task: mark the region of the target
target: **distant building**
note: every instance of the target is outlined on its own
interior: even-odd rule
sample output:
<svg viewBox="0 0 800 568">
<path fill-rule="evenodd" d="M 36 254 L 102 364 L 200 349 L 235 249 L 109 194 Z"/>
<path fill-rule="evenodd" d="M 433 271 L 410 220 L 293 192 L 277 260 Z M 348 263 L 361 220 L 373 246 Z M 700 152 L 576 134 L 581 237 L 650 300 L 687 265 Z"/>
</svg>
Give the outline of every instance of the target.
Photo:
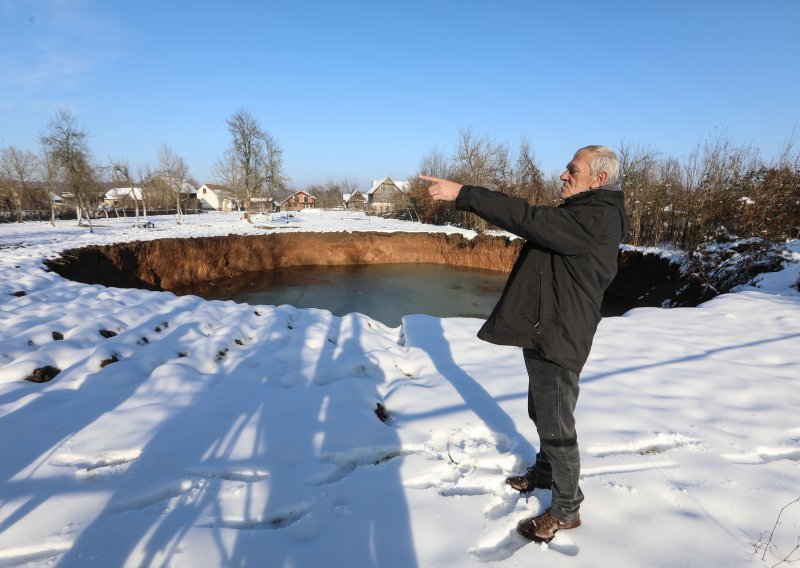
<svg viewBox="0 0 800 568">
<path fill-rule="evenodd" d="M 246 207 L 250 212 L 254 213 L 256 212 L 267 213 L 280 211 L 280 206 L 273 197 L 252 197 Z"/>
<path fill-rule="evenodd" d="M 298 210 L 308 208 L 316 208 L 316 198 L 310 194 L 304 191 L 297 191 L 288 197 L 280 203 L 281 210 Z"/>
<path fill-rule="evenodd" d="M 364 210 L 366 206 L 367 199 L 365 195 L 359 191 L 355 191 L 354 193 L 348 194 L 343 194 L 343 201 L 345 208 L 349 209 L 360 210 Z"/>
<path fill-rule="evenodd" d="M 240 205 L 234 195 L 223 186 L 214 184 L 202 184 L 196 193 L 203 209 L 223 212 L 227 212 L 237 210 Z"/>
<path fill-rule="evenodd" d="M 404 193 L 408 191 L 410 187 L 410 182 L 406 180 L 393 180 L 388 177 L 377 180 L 373 180 L 371 188 L 367 193 L 367 209 L 377 212 L 386 212 L 394 209 Z"/>
<path fill-rule="evenodd" d="M 142 202 L 143 198 L 141 187 L 116 187 L 108 190 L 104 195 L 103 201 L 106 206 L 113 207 L 124 207 L 128 205 L 132 205 L 136 202 Z"/>
</svg>

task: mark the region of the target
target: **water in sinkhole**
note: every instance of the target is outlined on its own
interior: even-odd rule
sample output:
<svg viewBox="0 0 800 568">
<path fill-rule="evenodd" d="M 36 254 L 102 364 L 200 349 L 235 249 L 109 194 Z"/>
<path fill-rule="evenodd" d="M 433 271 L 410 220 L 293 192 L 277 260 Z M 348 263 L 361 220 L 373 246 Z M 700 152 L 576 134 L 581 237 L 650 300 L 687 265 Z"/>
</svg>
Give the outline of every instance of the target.
<svg viewBox="0 0 800 568">
<path fill-rule="evenodd" d="M 340 316 L 353 312 L 360 312 L 391 327 L 399 326 L 403 316 L 409 314 L 424 314 L 440 317 L 468 317 L 487 318 L 500 296 L 507 277 L 507 273 L 428 264 L 376 264 L 368 265 L 283 267 L 266 272 L 248 273 L 234 277 L 215 280 L 171 290 L 177 294 L 194 294 L 206 299 L 231 300 L 243 303 L 273 305 L 287 304 L 300 308 L 322 308 Z"/>
</svg>

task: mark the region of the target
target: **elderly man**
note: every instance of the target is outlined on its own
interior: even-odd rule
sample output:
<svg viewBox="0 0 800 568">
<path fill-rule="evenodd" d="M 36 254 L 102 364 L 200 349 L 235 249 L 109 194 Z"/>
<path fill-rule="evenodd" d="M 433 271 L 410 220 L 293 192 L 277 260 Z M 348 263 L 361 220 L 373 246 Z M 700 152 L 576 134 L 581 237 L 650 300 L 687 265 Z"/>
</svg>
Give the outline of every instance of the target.
<svg viewBox="0 0 800 568">
<path fill-rule="evenodd" d="M 528 411 L 540 437 L 540 449 L 535 462 L 525 474 L 508 478 L 506 482 L 516 490 L 552 489 L 552 502 L 546 513 L 520 521 L 516 530 L 526 538 L 539 542 L 549 542 L 557 531 L 580 526 L 579 507 L 584 498 L 579 486 L 580 460 L 574 414 L 579 391 L 579 375 L 588 357 L 595 332 L 601 317 L 600 308 L 604 292 L 616 274 L 618 249 L 622 239 L 629 229 L 622 191 L 617 183 L 619 162 L 613 150 L 604 146 L 587 146 L 577 151 L 561 176 L 561 206 L 532 206 L 527 201 L 483 188 L 427 176 L 419 177 L 430 182 L 429 193 L 434 200 L 455 200 L 456 209 L 472 212 L 494 225 L 525 239 L 501 297 L 489 318 L 477 334 L 480 339 L 496 344 L 522 347 L 529 380 Z"/>
</svg>

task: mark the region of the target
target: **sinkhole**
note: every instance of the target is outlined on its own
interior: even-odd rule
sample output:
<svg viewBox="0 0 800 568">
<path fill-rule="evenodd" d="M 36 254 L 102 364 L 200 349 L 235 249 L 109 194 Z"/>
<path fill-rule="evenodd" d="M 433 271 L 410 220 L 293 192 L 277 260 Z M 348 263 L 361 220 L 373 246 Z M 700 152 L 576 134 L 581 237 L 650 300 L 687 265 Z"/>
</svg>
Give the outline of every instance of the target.
<svg viewBox="0 0 800 568">
<path fill-rule="evenodd" d="M 260 236 L 229 236 L 138 241 L 68 250 L 46 263 L 50 269 L 67 278 L 84 283 L 164 291 L 247 303 L 327 309 L 337 316 L 358 311 L 395 328 L 404 314 L 420 313 L 441 317 L 488 317 L 501 291 L 523 241 L 483 235 L 473 238 L 437 233 L 399 233 L 343 232 L 339 233 L 273 233 Z M 604 317 L 619 315 L 636 306 L 657 306 L 673 296 L 680 283 L 680 270 L 664 258 L 630 250 L 620 251 L 618 276 L 607 291 L 602 309 Z"/>
</svg>

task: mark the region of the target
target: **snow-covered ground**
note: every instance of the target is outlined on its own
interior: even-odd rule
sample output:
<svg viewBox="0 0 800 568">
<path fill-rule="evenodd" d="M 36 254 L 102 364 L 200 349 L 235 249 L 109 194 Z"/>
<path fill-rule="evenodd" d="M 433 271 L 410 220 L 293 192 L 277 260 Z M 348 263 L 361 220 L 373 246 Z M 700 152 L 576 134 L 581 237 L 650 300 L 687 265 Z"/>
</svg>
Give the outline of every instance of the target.
<svg viewBox="0 0 800 568">
<path fill-rule="evenodd" d="M 181 227 L 171 218 L 154 218 L 155 229 L 131 229 L 132 219 L 99 221 L 94 235 L 70 222 L 0 226 L 0 566 L 365 567 L 569 566 L 773 566 L 799 543 L 800 502 L 785 509 L 763 562 L 761 556 L 781 508 L 800 496 L 800 295 L 792 287 L 800 275 L 798 264 L 694 309 L 639 309 L 601 323 L 590 359 L 582 375 L 577 417 L 582 451 L 583 527 L 559 533 L 549 545 L 528 543 L 514 533 L 517 521 L 546 509 L 551 495 L 543 490 L 524 497 L 503 485 L 505 476 L 524 470 L 535 454 L 537 441 L 526 413 L 526 374 L 519 350 L 490 345 L 475 339 L 481 320 L 410 315 L 395 329 L 358 314 L 336 318 L 326 311 L 205 301 L 196 297 L 78 284 L 45 271 L 42 260 L 67 248 L 135 239 L 263 232 L 269 220 L 258 216 L 252 226 L 231 214 L 190 216 Z M 445 230 L 441 228 L 334 212 L 311 211 L 268 224 L 279 230 Z M 48 364 L 62 371 L 49 383 L 33 383 L 22 379 Z M 384 424 L 374 412 L 379 402 L 389 414 Z M 787 244 L 800 261 L 800 245 Z"/>
</svg>

